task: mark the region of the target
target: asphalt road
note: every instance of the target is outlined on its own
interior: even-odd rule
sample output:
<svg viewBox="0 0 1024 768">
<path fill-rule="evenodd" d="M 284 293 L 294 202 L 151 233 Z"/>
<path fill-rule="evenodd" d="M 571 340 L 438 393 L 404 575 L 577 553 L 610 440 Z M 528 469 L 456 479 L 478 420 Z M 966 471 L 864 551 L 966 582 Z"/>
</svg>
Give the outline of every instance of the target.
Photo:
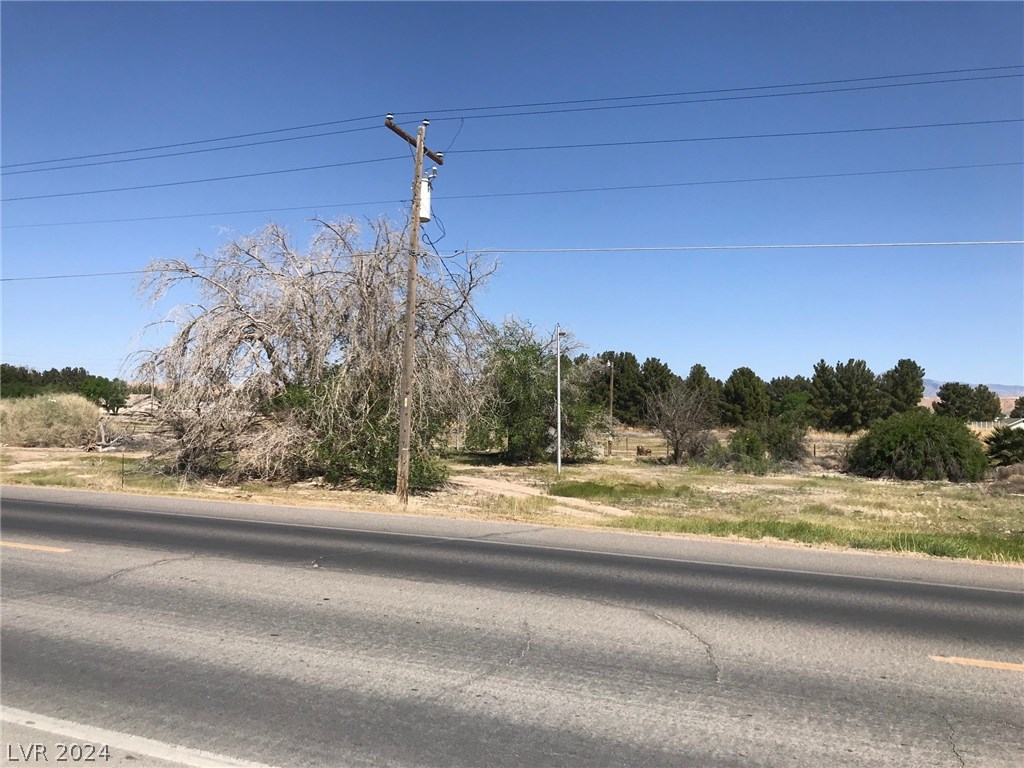
<svg viewBox="0 0 1024 768">
<path fill-rule="evenodd" d="M 55 740 L 110 741 L 111 765 L 210 765 L 345 766 L 1024 766 L 1024 571 L 1018 568 L 770 546 L 423 518 L 9 488 L 0 502 L 0 649 L 5 761 L 24 764 L 17 750 L 49 733 Z"/>
</svg>

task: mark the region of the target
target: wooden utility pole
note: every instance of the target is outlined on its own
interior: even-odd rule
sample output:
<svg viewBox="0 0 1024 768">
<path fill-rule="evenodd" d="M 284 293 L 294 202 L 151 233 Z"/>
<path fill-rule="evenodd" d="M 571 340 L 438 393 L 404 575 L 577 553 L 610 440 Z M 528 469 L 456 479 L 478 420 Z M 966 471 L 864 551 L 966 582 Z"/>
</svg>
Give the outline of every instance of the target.
<svg viewBox="0 0 1024 768">
<path fill-rule="evenodd" d="M 409 483 L 413 377 L 415 344 L 416 294 L 418 271 L 418 258 L 422 168 L 424 155 L 428 156 L 439 165 L 443 165 L 443 154 L 430 152 L 425 145 L 425 136 L 428 119 L 419 126 L 415 139 L 393 123 L 393 115 L 387 114 L 385 126 L 410 143 L 415 149 L 412 207 L 410 225 L 410 247 L 407 278 L 406 315 L 402 375 L 400 389 L 399 447 L 396 484 L 396 494 L 403 505 L 408 505 Z"/>
</svg>

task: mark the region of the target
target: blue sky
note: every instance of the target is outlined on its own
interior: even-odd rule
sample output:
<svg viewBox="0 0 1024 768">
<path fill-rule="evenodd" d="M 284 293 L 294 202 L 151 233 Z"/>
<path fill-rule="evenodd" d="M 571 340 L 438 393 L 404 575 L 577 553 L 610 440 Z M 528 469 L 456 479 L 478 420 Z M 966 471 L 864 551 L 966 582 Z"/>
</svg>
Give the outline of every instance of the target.
<svg viewBox="0 0 1024 768">
<path fill-rule="evenodd" d="M 286 225 L 300 244 L 309 238 L 311 216 L 402 217 L 412 175 L 408 149 L 381 124 L 390 110 L 410 133 L 427 116 L 429 147 L 449 151 L 434 187 L 434 210 L 448 232 L 438 249 L 516 249 L 1024 240 L 1024 146 L 1021 122 L 769 138 L 725 139 L 720 137 L 1024 119 L 1024 6 L 1020 3 L 286 3 L 4 3 L 0 6 L 3 306 L 3 362 L 44 368 L 79 365 L 106 376 L 131 374 L 120 366 L 144 326 L 168 310 L 143 306 L 130 276 L 11 282 L 15 277 L 136 270 L 154 258 L 189 257 L 272 220 Z M 478 307 L 492 321 L 513 314 L 546 329 L 569 327 L 593 354 L 611 348 L 659 358 L 683 375 L 697 361 L 721 379 L 745 364 L 764 378 L 811 373 L 814 362 L 863 358 L 878 373 L 905 357 L 914 358 L 932 379 L 1024 385 L 1024 249 L 1005 246 L 501 255 L 501 268 Z M 358 132 L 140 161 L 29 173 L 12 171 L 141 156 L 136 154 L 27 166 L 15 164 L 208 139 L 348 119 L 360 121 L 184 148 L 196 148 L 356 128 Z M 514 116 L 480 107 L 743 88 L 760 90 L 575 105 L 602 106 L 705 99 L 694 103 Z M 344 167 L 130 191 L 17 200 L 11 198 L 163 183 L 380 158 L 396 159 Z M 703 141 L 521 151 L 472 150 L 683 139 Z M 983 167 L 779 181 L 735 180 L 948 167 Z M 504 197 L 459 197 L 615 186 L 635 189 Z M 792 89 L 766 87 L 859 78 L 858 82 Z M 876 77 L 964 69 L 969 73 L 867 80 Z M 779 93 L 843 87 L 862 89 L 784 97 Z M 441 230 L 432 222 L 424 231 L 437 242 Z M 908 87 L 906 82 L 966 79 Z"/>
</svg>

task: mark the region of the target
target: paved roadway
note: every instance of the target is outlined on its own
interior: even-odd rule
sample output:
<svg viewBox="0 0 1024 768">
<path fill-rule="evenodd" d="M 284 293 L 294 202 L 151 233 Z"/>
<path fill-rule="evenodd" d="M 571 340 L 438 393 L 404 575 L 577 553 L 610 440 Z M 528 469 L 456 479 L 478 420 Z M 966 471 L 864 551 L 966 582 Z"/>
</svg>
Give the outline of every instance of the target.
<svg viewBox="0 0 1024 768">
<path fill-rule="evenodd" d="M 110 743 L 111 765 L 251 765 L 306 766 L 1014 766 L 1024 765 L 1024 572 L 1018 568 L 794 548 L 428 518 L 13 488 L 2 492 L 1 653 L 5 760 L 24 765 L 17 750 L 36 742 Z"/>
</svg>

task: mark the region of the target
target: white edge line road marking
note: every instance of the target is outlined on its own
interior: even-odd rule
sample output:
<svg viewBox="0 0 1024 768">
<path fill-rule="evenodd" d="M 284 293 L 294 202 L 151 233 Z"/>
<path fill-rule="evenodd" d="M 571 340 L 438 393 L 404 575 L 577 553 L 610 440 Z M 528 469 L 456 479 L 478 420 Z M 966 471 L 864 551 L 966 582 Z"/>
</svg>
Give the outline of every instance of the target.
<svg viewBox="0 0 1024 768">
<path fill-rule="evenodd" d="M 72 549 L 59 547 L 48 546 L 6 541 L 7 540 L 0 540 L 0 547 L 8 547 L 38 551 L 53 553 L 67 553 L 72 551 Z"/>
<path fill-rule="evenodd" d="M 270 766 L 128 734 L 52 718 L 5 706 L 0 711 L 0 720 L 11 723 L 87 742 L 100 744 L 195 768 L 272 768 Z"/>
<path fill-rule="evenodd" d="M 100 507 L 94 509 L 152 515 L 259 524 L 273 526 L 298 528 L 313 531 L 325 530 L 348 533 L 362 533 L 453 542 L 461 542 L 520 548 L 527 548 L 583 554 L 602 555 L 631 559 L 677 563 L 684 565 L 704 565 L 741 570 L 795 574 L 908 585 L 918 585 L 972 591 L 988 592 L 1019 595 L 1024 597 L 1023 591 L 990 587 L 982 587 L 921 580 L 824 572 L 818 571 L 679 558 L 618 552 L 595 549 L 588 549 L 469 537 L 454 537 L 435 534 L 403 532 L 275 521 L 245 518 L 128 508 Z M 20 503 L 59 506 L 83 506 L 65 502 L 52 502 L 24 499 L 13 499 Z M 511 535 L 524 532 L 512 530 L 503 533 Z M 552 527 L 551 530 L 574 530 Z M 885 551 L 878 551 L 880 555 L 885 556 Z M 305 511 L 309 508 L 296 508 Z"/>
</svg>

